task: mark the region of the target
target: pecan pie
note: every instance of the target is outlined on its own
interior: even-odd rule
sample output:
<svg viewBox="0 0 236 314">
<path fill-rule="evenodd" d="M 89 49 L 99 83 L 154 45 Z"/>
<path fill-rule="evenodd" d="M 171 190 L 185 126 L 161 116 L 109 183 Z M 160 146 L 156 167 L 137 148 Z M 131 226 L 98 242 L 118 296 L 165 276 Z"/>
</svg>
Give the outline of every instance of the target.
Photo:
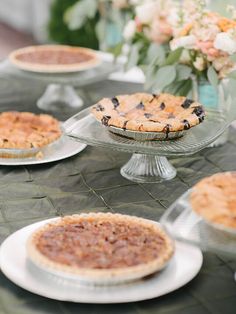
<svg viewBox="0 0 236 314">
<path fill-rule="evenodd" d="M 236 172 L 226 172 L 224 173 L 219 173 L 209 177 L 205 178 L 199 182 L 195 185 L 192 192 L 190 196 L 190 200 L 192 207 L 195 212 L 201 216 L 206 220 L 211 223 L 224 226 L 236 230 Z"/>
<path fill-rule="evenodd" d="M 15 112 L 4 112 L 0 113 L 0 149 L 9 149 L 24 150 L 43 147 L 56 140 L 61 136 L 61 131 L 59 121 L 49 115 L 45 114 L 41 114 L 37 115 L 29 112 Z M 1 155 L 4 154 L 4 150 L 1 151 Z"/>
<path fill-rule="evenodd" d="M 92 112 L 101 123 L 106 126 L 114 126 L 126 130 L 149 132 L 162 132 L 167 134 L 171 132 L 186 130 L 200 123 L 204 120 L 205 114 L 204 110 L 201 104 L 185 97 L 175 96 L 168 94 L 158 94 L 137 93 L 132 95 L 121 95 L 111 98 L 104 98 L 92 107 Z"/>
<path fill-rule="evenodd" d="M 22 48 L 12 52 L 9 57 L 11 63 L 20 68 L 29 71 L 51 73 L 70 72 L 84 70 L 96 66 L 100 62 L 98 57 L 96 53 L 92 50 L 85 48 L 79 47 L 75 47 L 59 45 L 43 45 L 39 46 L 34 46 Z"/>
<path fill-rule="evenodd" d="M 29 239 L 27 245 L 28 256 L 33 263 L 42 268 L 53 273 L 71 275 L 78 279 L 94 283 L 108 283 L 112 284 L 124 281 L 128 281 L 143 277 L 162 269 L 170 259 L 173 254 L 174 250 L 173 242 L 162 228 L 157 223 L 144 219 L 125 215 L 106 213 L 91 213 L 85 214 L 68 216 L 59 219 L 40 228 L 34 232 Z"/>
</svg>

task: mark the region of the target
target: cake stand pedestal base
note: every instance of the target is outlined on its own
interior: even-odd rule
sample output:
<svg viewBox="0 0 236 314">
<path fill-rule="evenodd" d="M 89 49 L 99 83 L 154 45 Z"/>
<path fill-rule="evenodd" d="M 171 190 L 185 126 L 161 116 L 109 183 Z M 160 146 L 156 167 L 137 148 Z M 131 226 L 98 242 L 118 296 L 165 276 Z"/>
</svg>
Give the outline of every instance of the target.
<svg viewBox="0 0 236 314">
<path fill-rule="evenodd" d="M 173 179 L 176 175 L 176 170 L 169 162 L 166 157 L 161 157 L 153 155 L 149 155 L 134 153 L 129 161 L 121 168 L 120 172 L 122 176 L 131 181 L 141 183 L 151 183 L 160 182 L 165 180 L 169 180 Z"/>
<path fill-rule="evenodd" d="M 68 85 L 53 84 L 49 84 L 51 85 L 48 85 L 43 95 L 38 99 L 37 104 L 38 108 L 39 108 L 46 111 L 57 111 L 59 110 L 64 112 L 71 110 L 80 109 L 84 103 L 81 97 L 78 95 L 73 87 Z"/>
</svg>

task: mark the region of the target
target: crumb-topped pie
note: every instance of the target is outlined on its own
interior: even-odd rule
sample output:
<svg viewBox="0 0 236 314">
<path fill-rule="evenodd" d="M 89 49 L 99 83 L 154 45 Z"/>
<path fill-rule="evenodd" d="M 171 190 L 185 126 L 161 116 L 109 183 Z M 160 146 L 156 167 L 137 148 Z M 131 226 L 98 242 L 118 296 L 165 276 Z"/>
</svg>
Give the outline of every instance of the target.
<svg viewBox="0 0 236 314">
<path fill-rule="evenodd" d="M 168 94 L 157 94 L 138 93 L 131 95 L 121 95 L 111 98 L 104 98 L 92 107 L 92 112 L 95 116 L 103 125 L 116 127 L 124 130 L 128 130 L 140 132 L 160 132 L 165 133 L 167 139 L 169 133 L 178 131 L 187 130 L 203 121 L 205 116 L 205 112 L 201 104 L 185 97 L 175 96 Z"/>
<path fill-rule="evenodd" d="M 213 224 L 222 226 L 236 230 L 236 172 L 227 172 L 223 173 L 219 173 L 203 179 L 195 185 L 191 193 L 190 198 L 191 205 L 194 211 L 201 216 L 207 221 Z"/>
<path fill-rule="evenodd" d="M 32 46 L 19 49 L 12 52 L 9 56 L 11 63 L 20 68 L 29 71 L 50 73 L 71 72 L 85 70 L 95 66 L 99 64 L 100 60 L 97 55 L 93 50 L 87 48 L 67 46 L 61 45 L 42 45 L 40 46 Z"/>
<path fill-rule="evenodd" d="M 27 249 L 28 255 L 31 261 L 38 266 L 52 273 L 67 276 L 87 282 L 94 283 L 105 283 L 113 284 L 132 280 L 146 276 L 155 272 L 163 268 L 173 255 L 174 249 L 173 242 L 159 224 L 148 220 L 136 217 L 118 214 L 106 213 L 88 213 L 90 214 L 72 215 L 61 218 L 40 228 L 33 233 L 29 239 L 27 245 Z"/>
<path fill-rule="evenodd" d="M 8 112 L 4 112 L 0 113 L 0 154 L 4 156 L 4 149 L 9 152 L 5 155 L 10 154 L 10 150 L 29 150 L 43 147 L 57 140 L 62 134 L 60 126 L 59 121 L 49 115 L 45 114 L 39 114 L 39 115 L 28 112 L 19 112 L 12 111 Z"/>
</svg>

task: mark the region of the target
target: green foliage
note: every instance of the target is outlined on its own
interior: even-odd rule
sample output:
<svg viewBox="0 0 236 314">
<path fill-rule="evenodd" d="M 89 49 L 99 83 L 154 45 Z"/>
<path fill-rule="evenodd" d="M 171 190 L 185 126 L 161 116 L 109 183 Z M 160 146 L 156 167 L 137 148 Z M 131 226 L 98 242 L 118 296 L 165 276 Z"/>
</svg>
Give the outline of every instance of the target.
<svg viewBox="0 0 236 314">
<path fill-rule="evenodd" d="M 192 73 L 192 69 L 188 66 L 183 64 L 177 64 L 176 66 L 176 70 L 177 74 L 176 77 L 176 81 L 178 81 L 178 82 L 186 80 L 190 78 Z"/>
<path fill-rule="evenodd" d="M 157 71 L 154 78 L 153 83 L 153 91 L 159 93 L 163 91 L 165 87 L 166 87 L 172 83 L 173 83 L 176 77 L 176 67 L 173 65 L 165 65 L 167 66 L 160 67 Z"/>
<path fill-rule="evenodd" d="M 229 78 L 236 79 L 236 71 L 233 71 L 229 73 L 228 76 Z"/>
<path fill-rule="evenodd" d="M 212 66 L 210 66 L 207 71 L 207 76 L 208 80 L 212 86 L 215 86 L 213 87 L 217 88 L 219 81 L 219 79 L 217 74 L 215 70 Z"/>
<path fill-rule="evenodd" d="M 142 44 L 138 42 L 132 45 L 129 53 L 128 60 L 126 65 L 126 69 L 127 71 L 134 67 L 135 66 L 139 63 L 140 53 L 140 49 L 142 45 Z"/>
<path fill-rule="evenodd" d="M 85 24 L 79 29 L 70 30 L 68 26 L 64 20 L 64 15 L 67 9 L 79 1 L 77 0 L 54 0 L 52 4 L 51 9 L 50 21 L 48 26 L 48 30 L 50 39 L 58 43 L 63 44 L 67 44 L 76 46 L 80 46 L 89 47 L 94 49 L 98 49 L 99 45 L 95 30 L 95 26 L 99 18 L 97 13 L 93 18 L 89 18 Z"/>
<path fill-rule="evenodd" d="M 70 30 L 74 30 L 82 28 L 82 26 L 86 23 L 87 23 L 88 19 L 94 19 L 98 10 L 98 1 L 94 0 L 80 0 L 73 5 L 67 9 L 64 15 L 64 20 L 65 22 L 68 26 Z"/>
<path fill-rule="evenodd" d="M 172 65 L 179 61 L 180 58 L 183 50 L 183 48 L 179 48 L 175 50 L 170 52 L 167 57 L 164 63 L 164 65 Z"/>
</svg>

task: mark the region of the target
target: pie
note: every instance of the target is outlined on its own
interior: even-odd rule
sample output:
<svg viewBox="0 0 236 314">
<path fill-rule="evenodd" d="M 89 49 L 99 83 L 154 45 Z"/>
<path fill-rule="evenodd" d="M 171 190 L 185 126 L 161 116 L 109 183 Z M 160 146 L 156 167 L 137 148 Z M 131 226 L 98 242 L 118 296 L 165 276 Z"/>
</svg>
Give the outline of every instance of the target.
<svg viewBox="0 0 236 314">
<path fill-rule="evenodd" d="M 9 157 L 7 156 L 3 156 L 5 148 L 10 155 L 10 149 L 23 150 L 30 150 L 34 149 L 41 148 L 57 140 L 62 134 L 60 126 L 59 121 L 49 115 L 45 114 L 41 114 L 37 115 L 29 112 L 18 112 L 13 111 L 9 112 L 4 112 L 0 113 L 0 148 L 1 150 L 0 154 L 2 157 Z M 36 154 L 38 150 L 34 150 Z"/>
<path fill-rule="evenodd" d="M 87 48 L 67 46 L 61 45 L 43 45 L 39 46 L 33 46 L 27 47 L 13 51 L 9 56 L 9 58 L 12 64 L 24 70 L 36 72 L 54 73 L 79 71 L 88 69 L 97 65 L 101 62 L 100 61 L 96 53 L 92 50 Z"/>
<path fill-rule="evenodd" d="M 168 135 L 171 132 L 186 130 L 202 122 L 205 116 L 205 112 L 201 104 L 185 97 L 175 96 L 168 94 L 157 94 L 137 93 L 130 95 L 121 95 L 110 98 L 104 98 L 92 107 L 92 112 L 97 119 L 105 126 L 114 126 L 126 130 L 148 132 L 162 132 Z"/>
<path fill-rule="evenodd" d="M 226 172 L 224 173 L 219 173 L 209 177 L 205 178 L 196 184 L 193 189 L 191 193 L 190 198 L 191 205 L 194 211 L 201 216 L 207 221 L 211 223 L 236 230 L 236 172 Z"/>
<path fill-rule="evenodd" d="M 112 284 L 124 281 L 128 281 L 143 277 L 153 273 L 161 269 L 165 266 L 172 256 L 174 251 L 174 246 L 172 241 L 160 225 L 152 221 L 132 216 L 108 213 L 88 213 L 90 214 L 73 215 L 64 217 L 45 225 L 34 232 L 30 237 L 27 243 L 27 248 L 28 256 L 33 263 L 47 271 L 52 272 L 59 272 L 63 274 L 68 274 L 85 281 L 96 283 L 108 283 Z"/>
</svg>

